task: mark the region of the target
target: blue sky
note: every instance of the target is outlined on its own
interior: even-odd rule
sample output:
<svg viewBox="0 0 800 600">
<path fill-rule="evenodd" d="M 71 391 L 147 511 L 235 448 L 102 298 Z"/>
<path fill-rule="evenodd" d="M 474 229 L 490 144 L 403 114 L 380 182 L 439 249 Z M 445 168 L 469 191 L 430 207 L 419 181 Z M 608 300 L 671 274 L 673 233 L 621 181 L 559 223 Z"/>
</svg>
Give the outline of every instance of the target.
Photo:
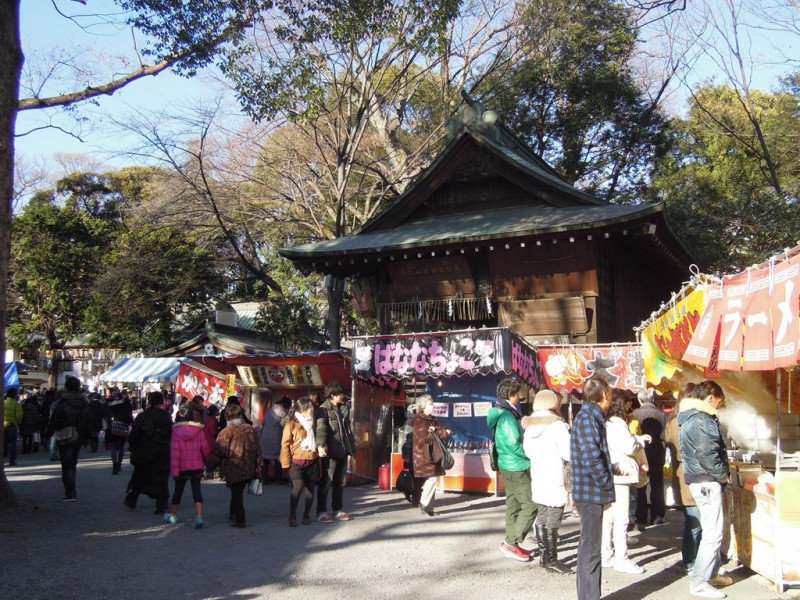
<svg viewBox="0 0 800 600">
<path fill-rule="evenodd" d="M 155 112 L 199 104 L 214 98 L 223 92 L 210 70 L 193 79 L 182 78 L 168 72 L 134 82 L 109 97 L 99 98 L 95 104 L 82 103 L 77 109 L 77 114 L 86 120 L 77 130 L 72 120 L 59 109 L 26 111 L 18 115 L 16 147 L 18 155 L 31 159 L 50 159 L 57 153 L 86 154 L 111 166 L 122 166 L 131 162 L 118 153 L 130 142 L 108 123 L 108 115 L 124 120 L 125 115 L 138 111 Z M 125 55 L 132 59 L 130 31 L 119 31 L 107 25 L 102 25 L 96 17 L 82 21 L 83 25 L 91 24 L 91 34 L 57 13 L 50 3 L 42 0 L 22 1 L 22 28 L 23 48 L 33 65 L 36 61 L 36 54 L 47 48 L 75 48 L 84 56 L 94 56 L 102 67 L 105 55 Z M 86 6 L 67 0 L 56 0 L 62 11 L 69 14 L 108 13 L 117 9 L 112 0 L 89 0 Z M 773 44 L 780 38 L 774 32 L 753 37 L 753 52 L 763 58 L 774 52 Z M 768 89 L 776 82 L 776 68 L 765 68 L 757 72 L 759 88 Z M 705 61 L 699 63 L 690 78 L 694 83 L 713 75 L 712 65 Z M 82 141 L 47 125 L 52 123 L 80 133 Z M 684 103 L 685 91 L 678 90 L 672 107 L 678 111 Z M 783 48 L 791 55 L 794 40 L 789 38 Z M 44 128 L 24 136 L 18 135 L 37 128 Z"/>
</svg>

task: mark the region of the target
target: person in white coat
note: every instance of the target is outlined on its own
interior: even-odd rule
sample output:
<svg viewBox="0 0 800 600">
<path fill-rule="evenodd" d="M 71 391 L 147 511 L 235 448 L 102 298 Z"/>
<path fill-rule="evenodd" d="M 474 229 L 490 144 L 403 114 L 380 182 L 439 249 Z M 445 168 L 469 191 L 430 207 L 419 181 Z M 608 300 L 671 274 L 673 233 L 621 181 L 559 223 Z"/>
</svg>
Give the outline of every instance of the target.
<svg viewBox="0 0 800 600">
<path fill-rule="evenodd" d="M 638 465 L 633 457 L 634 453 L 641 448 L 650 436 L 634 436 L 628 427 L 624 396 L 614 391 L 610 407 L 607 414 L 606 429 L 610 457 L 615 470 L 614 482 L 616 502 L 605 506 L 603 515 L 601 555 L 603 568 L 613 568 L 620 573 L 639 574 L 644 572 L 643 568 L 627 557 L 627 528 L 629 520 L 628 512 L 630 499 L 630 488 L 638 479 Z"/>
<path fill-rule="evenodd" d="M 522 426 L 524 430 L 523 448 L 531 463 L 532 498 L 539 508 L 534 527 L 541 554 L 540 563 L 546 570 L 562 574 L 571 573 L 571 569 L 558 560 L 558 531 L 567 499 L 565 463 L 569 462 L 570 450 L 570 436 L 568 427 L 560 415 L 560 399 L 552 390 L 542 389 L 534 397 L 533 414 L 522 419 Z"/>
</svg>

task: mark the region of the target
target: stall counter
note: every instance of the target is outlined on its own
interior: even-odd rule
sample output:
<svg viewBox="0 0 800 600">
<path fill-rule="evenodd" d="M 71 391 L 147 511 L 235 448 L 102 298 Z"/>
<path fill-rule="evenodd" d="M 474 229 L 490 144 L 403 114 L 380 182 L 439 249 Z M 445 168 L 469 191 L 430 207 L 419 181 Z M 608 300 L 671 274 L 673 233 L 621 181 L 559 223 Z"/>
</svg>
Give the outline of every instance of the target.
<svg viewBox="0 0 800 600">
<path fill-rule="evenodd" d="M 445 491 L 490 493 L 496 495 L 500 494 L 504 489 L 501 478 L 497 472 L 491 471 L 488 454 L 452 453 L 455 463 L 453 468 L 447 471 L 446 475 L 438 478 L 437 490 Z M 393 453 L 391 457 L 391 486 L 394 487 L 399 474 L 403 469 L 403 459 L 401 453 Z"/>
<path fill-rule="evenodd" d="M 781 593 L 789 586 L 800 586 L 800 472 L 779 471 L 776 475 L 773 494 L 761 493 L 762 487 L 752 486 L 752 480 L 740 479 L 736 474 L 736 469 L 732 469 L 733 473 L 731 489 L 733 501 L 731 519 L 734 559 L 773 582 L 777 591 Z"/>
</svg>

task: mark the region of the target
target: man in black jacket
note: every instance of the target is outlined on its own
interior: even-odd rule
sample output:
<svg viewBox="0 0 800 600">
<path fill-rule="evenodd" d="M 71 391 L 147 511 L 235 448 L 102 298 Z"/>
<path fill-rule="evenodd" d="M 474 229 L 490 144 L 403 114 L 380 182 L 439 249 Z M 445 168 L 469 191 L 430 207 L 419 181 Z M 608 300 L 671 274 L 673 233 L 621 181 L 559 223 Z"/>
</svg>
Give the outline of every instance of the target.
<svg viewBox="0 0 800 600">
<path fill-rule="evenodd" d="M 64 496 L 61 500 L 71 502 L 77 500 L 76 484 L 77 464 L 80 447 L 91 434 L 90 414 L 88 408 L 88 402 L 85 396 L 81 391 L 81 381 L 75 377 L 68 376 L 65 381 L 64 389 L 59 396 L 48 425 L 48 437 L 55 434 L 57 446 L 62 468 L 62 481 L 64 488 Z"/>
<path fill-rule="evenodd" d="M 690 573 L 690 593 L 695 596 L 707 598 L 723 598 L 727 595 L 715 588 L 731 584 L 732 580 L 728 576 L 719 575 L 720 553 L 724 530 L 724 515 L 723 511 L 724 489 L 729 480 L 729 467 L 725 443 L 718 417 L 718 410 L 724 407 L 725 401 L 724 393 L 718 384 L 710 381 L 703 381 L 694 388 L 688 398 L 682 399 L 677 419 L 680 429 L 679 438 L 684 470 L 684 476 L 699 510 L 702 535 L 694 565 Z"/>
<path fill-rule="evenodd" d="M 351 425 L 350 410 L 344 402 L 344 391 L 338 381 L 331 381 L 325 388 L 325 401 L 314 416 L 317 424 L 315 433 L 319 454 L 322 459 L 321 479 L 319 484 L 317 502 L 317 517 L 320 522 L 331 523 L 334 516 L 341 521 L 350 521 L 350 517 L 343 509 L 343 490 L 346 474 L 348 456 L 354 454 L 355 444 Z M 328 490 L 332 490 L 332 505 L 333 517 L 327 510 Z"/>
</svg>

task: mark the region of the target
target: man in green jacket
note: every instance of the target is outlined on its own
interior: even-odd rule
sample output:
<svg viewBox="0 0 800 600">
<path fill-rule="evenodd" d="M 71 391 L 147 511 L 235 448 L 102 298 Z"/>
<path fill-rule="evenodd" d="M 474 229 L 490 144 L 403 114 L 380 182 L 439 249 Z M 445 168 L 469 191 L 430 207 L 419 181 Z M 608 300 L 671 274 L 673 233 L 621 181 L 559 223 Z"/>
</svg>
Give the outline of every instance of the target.
<svg viewBox="0 0 800 600">
<path fill-rule="evenodd" d="M 23 414 L 23 409 L 21 404 L 17 400 L 18 391 L 16 387 L 7 389 L 4 405 L 4 433 L 3 456 L 9 458 L 9 466 L 15 466 L 17 457 L 17 442 L 19 427 L 21 423 Z"/>
<path fill-rule="evenodd" d="M 520 390 L 520 384 L 513 379 L 507 378 L 500 381 L 497 387 L 497 400 L 487 417 L 487 424 L 493 433 L 498 459 L 498 470 L 504 483 L 506 498 L 505 540 L 500 546 L 500 552 L 507 557 L 522 562 L 530 561 L 534 551 L 525 549 L 519 545 L 526 537 L 537 515 L 538 507 L 532 500 L 531 493 L 530 462 L 523 451 L 523 434 L 519 422 L 521 415 L 518 409 Z"/>
</svg>

